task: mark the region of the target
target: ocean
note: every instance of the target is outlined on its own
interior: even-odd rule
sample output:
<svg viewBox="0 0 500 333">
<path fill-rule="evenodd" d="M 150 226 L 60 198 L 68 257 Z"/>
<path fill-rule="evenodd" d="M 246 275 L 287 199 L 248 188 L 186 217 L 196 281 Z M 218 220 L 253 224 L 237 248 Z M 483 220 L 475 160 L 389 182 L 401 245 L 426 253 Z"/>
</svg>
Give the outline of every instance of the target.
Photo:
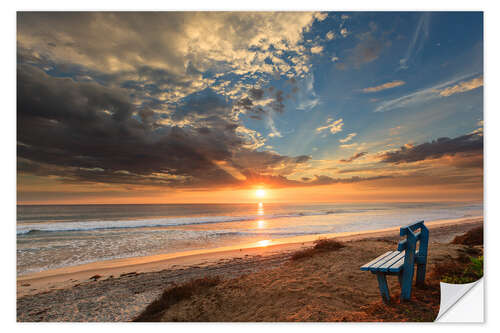
<svg viewBox="0 0 500 333">
<path fill-rule="evenodd" d="M 268 240 L 305 235 L 319 235 L 329 233 L 372 230 L 404 225 L 419 220 L 453 219 L 466 217 L 483 216 L 483 203 L 406 203 L 300 204 L 177 204 L 139 205 L 17 205 L 17 274 L 22 275 L 57 268 L 111 259 L 151 255 L 238 245 Z"/>
</svg>

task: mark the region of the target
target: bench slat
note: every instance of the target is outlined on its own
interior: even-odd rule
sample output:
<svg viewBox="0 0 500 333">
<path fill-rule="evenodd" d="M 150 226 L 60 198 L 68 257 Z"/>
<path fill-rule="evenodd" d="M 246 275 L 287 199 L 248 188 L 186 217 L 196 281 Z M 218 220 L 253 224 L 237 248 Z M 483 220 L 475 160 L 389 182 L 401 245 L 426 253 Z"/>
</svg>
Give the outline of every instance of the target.
<svg viewBox="0 0 500 333">
<path fill-rule="evenodd" d="M 381 271 L 380 268 L 382 266 L 386 263 L 391 260 L 395 257 L 399 255 L 401 253 L 398 251 L 393 251 L 390 255 L 381 260 L 374 264 L 369 267 L 369 270 L 372 272 L 377 272 Z"/>
<path fill-rule="evenodd" d="M 373 264 L 374 264 L 383 259 L 389 255 L 393 253 L 393 251 L 389 251 L 385 253 L 374 259 L 361 267 L 361 270 L 369 270 L 369 267 Z"/>
<path fill-rule="evenodd" d="M 378 267 L 378 270 L 385 272 L 389 271 L 389 268 L 397 262 L 398 262 L 402 257 L 404 261 L 405 251 L 402 251 L 391 259 L 387 261 L 382 265 Z"/>
<path fill-rule="evenodd" d="M 397 251 L 392 251 L 392 253 L 382 259 L 371 265 L 367 268 L 372 272 L 379 271 L 379 267 L 386 263 L 386 262 L 390 260 L 396 256 L 401 252 Z"/>
<path fill-rule="evenodd" d="M 389 268 L 389 272 L 400 272 L 404 264 L 404 257 L 402 257 L 395 263 L 390 267 Z"/>
</svg>

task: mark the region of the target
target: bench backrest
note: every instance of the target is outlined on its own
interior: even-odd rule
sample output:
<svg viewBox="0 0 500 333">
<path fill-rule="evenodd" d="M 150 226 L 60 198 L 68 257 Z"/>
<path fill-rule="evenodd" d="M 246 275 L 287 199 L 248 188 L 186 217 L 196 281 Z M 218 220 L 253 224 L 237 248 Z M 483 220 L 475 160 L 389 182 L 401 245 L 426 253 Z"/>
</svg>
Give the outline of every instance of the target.
<svg viewBox="0 0 500 333">
<path fill-rule="evenodd" d="M 405 257 L 404 268 L 411 268 L 410 265 L 414 265 L 415 262 L 420 263 L 426 263 L 429 236 L 429 232 L 423 221 L 420 221 L 400 228 L 400 235 L 406 238 L 398 243 L 398 251 L 402 251 L 405 250 Z M 418 243 L 418 251 L 417 248 L 417 241 Z"/>
</svg>

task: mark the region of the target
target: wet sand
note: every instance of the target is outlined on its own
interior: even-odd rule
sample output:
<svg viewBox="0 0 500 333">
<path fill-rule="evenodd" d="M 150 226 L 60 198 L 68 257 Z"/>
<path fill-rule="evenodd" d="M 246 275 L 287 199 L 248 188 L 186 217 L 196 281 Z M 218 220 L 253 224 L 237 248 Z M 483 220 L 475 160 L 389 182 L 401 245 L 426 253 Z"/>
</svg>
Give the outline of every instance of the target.
<svg viewBox="0 0 500 333">
<path fill-rule="evenodd" d="M 274 271 L 288 262 L 292 253 L 301 248 L 311 246 L 318 235 L 250 244 L 236 248 L 222 248 L 206 251 L 123 259 L 106 261 L 84 265 L 48 271 L 17 277 L 17 321 L 129 321 L 136 316 L 169 285 L 207 276 L 219 276 L 226 280 L 253 273 Z M 455 247 L 437 245 L 450 242 L 454 236 L 461 234 L 482 223 L 482 218 L 425 222 L 431 231 L 430 242 L 436 244 L 435 248 L 444 253 L 449 248 L 451 252 Z M 397 240 L 399 228 L 389 228 L 381 230 L 359 233 L 348 233 L 321 235 L 326 238 L 334 237 L 342 241 L 356 244 L 369 240 L 376 243 L 369 244 L 373 251 L 378 250 L 379 244 L 388 244 Z M 363 275 L 363 279 L 373 277 Z"/>
</svg>

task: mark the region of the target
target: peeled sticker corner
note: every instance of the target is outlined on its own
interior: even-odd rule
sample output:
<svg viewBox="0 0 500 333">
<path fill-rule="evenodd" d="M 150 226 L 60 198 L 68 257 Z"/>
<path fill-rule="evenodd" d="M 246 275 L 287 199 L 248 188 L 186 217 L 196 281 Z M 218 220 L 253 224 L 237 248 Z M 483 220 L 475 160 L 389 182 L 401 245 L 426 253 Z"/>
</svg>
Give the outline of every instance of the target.
<svg viewBox="0 0 500 333">
<path fill-rule="evenodd" d="M 437 322 L 473 322 L 480 323 L 484 322 L 484 284 L 483 277 L 477 281 L 465 284 L 452 284 L 440 282 L 440 289 L 441 293 L 440 308 L 439 312 L 435 320 Z"/>
</svg>

